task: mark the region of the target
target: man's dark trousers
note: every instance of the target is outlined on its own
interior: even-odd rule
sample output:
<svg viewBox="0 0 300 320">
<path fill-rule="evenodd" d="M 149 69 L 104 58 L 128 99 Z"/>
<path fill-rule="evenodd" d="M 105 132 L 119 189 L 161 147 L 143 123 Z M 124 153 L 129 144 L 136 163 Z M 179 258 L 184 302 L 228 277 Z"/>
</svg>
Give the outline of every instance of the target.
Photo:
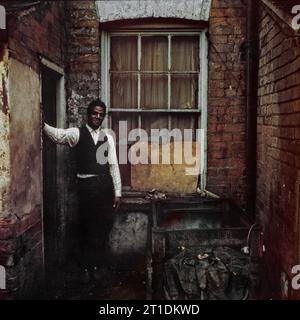
<svg viewBox="0 0 300 320">
<path fill-rule="evenodd" d="M 108 244 L 109 236 L 113 223 L 113 209 L 114 189 L 111 175 L 108 172 L 91 178 L 78 178 L 78 185 L 79 207 L 79 241 L 80 265 L 84 268 L 89 268 L 95 266 L 107 266 L 108 261 Z"/>
</svg>

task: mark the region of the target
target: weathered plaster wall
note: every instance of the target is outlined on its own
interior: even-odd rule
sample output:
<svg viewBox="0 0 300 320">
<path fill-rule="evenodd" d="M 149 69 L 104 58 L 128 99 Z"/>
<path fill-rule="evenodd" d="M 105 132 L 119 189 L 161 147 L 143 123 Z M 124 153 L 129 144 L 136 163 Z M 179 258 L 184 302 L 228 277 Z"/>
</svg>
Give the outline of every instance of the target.
<svg viewBox="0 0 300 320">
<path fill-rule="evenodd" d="M 30 297 L 33 289 L 41 280 L 43 272 L 41 206 L 42 199 L 41 194 L 41 145 L 39 123 L 39 75 L 27 66 L 13 59 L 9 59 L 8 68 L 8 77 L 9 85 L 8 96 L 10 116 L 9 127 L 10 131 L 9 140 L 10 164 L 10 205 L 9 219 L 4 220 L 2 238 L 2 258 L 7 274 L 7 289 L 10 293 L 10 298 L 14 297 L 13 291 L 16 298 L 21 296 Z"/>
<path fill-rule="evenodd" d="M 9 177 L 5 189 L 9 184 L 10 195 L 5 201 L 7 213 L 3 218 L 3 213 L 0 214 L 0 264 L 4 266 L 6 270 L 7 298 L 31 298 L 40 287 L 43 276 L 42 214 L 41 210 L 42 198 L 41 144 L 40 123 L 40 55 L 63 67 L 64 55 L 64 1 L 50 2 L 46 1 L 28 9 L 20 10 L 9 15 L 7 23 L 8 34 L 9 62 L 7 66 L 8 75 L 7 100 L 7 114 L 4 118 L 1 111 L 0 121 L 4 124 L 0 128 L 1 143 L 7 141 L 1 147 L 5 152 L 5 162 L 1 168 Z M 63 225 L 59 232 L 64 232 Z M 2 88 L 4 83 L 1 78 Z M 3 106 L 2 111 L 6 110 Z"/>
<path fill-rule="evenodd" d="M 9 204 L 9 194 L 10 174 L 11 170 L 10 165 L 9 138 L 9 120 L 8 99 L 7 95 L 8 85 L 8 52 L 9 51 L 5 50 L 2 61 L 0 61 L 0 219 L 5 218 L 9 213 L 10 209 Z"/>
<path fill-rule="evenodd" d="M 41 147 L 40 124 L 40 86 L 39 75 L 29 67 L 11 58 L 9 64 L 9 80 L 10 128 L 11 179 L 11 192 L 12 212 L 20 218 L 31 213 L 36 210 L 41 211 L 42 192 L 41 183 L 42 179 L 41 172 Z"/>
<path fill-rule="evenodd" d="M 154 0 L 146 1 L 142 0 L 128 1 L 115 1 L 107 0 L 105 1 L 101 0 L 96 2 L 97 14 L 100 22 L 104 22 L 128 19 L 152 18 L 173 18 L 208 21 L 209 16 L 209 12 L 212 0 Z"/>
<path fill-rule="evenodd" d="M 7 298 L 30 297 L 36 289 L 41 280 L 43 273 L 41 206 L 41 170 L 39 116 L 39 77 L 31 68 L 13 59 L 1 61 L 2 87 L 2 106 L 0 119 L 2 123 L 1 130 L 1 164 L 1 181 L 7 184 L 2 185 L 1 196 L 0 237 L 0 264 L 6 268 L 6 278 Z M 3 100 L 3 89 L 7 90 L 6 95 Z"/>
</svg>

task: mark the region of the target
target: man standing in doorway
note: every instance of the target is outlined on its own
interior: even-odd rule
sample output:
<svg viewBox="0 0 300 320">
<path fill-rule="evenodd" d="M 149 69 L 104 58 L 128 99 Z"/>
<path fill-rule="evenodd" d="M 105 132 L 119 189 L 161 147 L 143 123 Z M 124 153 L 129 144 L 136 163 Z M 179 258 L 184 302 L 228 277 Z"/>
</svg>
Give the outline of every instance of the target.
<svg viewBox="0 0 300 320">
<path fill-rule="evenodd" d="M 96 280 L 101 280 L 105 272 L 105 268 L 108 262 L 108 240 L 113 222 L 113 211 L 119 207 L 121 198 L 121 181 L 114 140 L 110 134 L 100 128 L 106 114 L 106 105 L 98 99 L 91 102 L 87 109 L 87 124 L 79 128 L 59 129 L 52 127 L 45 123 L 44 126 L 44 131 L 50 139 L 56 143 L 68 145 L 75 149 L 77 165 L 77 171 L 79 208 L 80 264 L 83 270 L 82 279 L 82 283 L 88 283 L 92 277 Z M 96 152 L 100 148 L 105 151 L 100 160 L 101 154 Z"/>
</svg>

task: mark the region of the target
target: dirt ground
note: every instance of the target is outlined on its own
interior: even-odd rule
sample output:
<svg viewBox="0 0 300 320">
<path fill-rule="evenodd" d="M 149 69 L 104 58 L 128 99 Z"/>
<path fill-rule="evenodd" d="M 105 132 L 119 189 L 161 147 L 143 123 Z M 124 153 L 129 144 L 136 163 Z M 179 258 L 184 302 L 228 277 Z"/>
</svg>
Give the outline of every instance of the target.
<svg viewBox="0 0 300 320">
<path fill-rule="evenodd" d="M 63 268 L 52 273 L 47 284 L 38 298 L 49 300 L 146 300 L 147 282 L 146 268 L 144 264 L 138 264 L 131 268 L 115 268 L 108 269 L 104 277 L 101 281 L 96 281 L 92 279 L 88 284 L 82 284 L 80 278 L 81 270 L 73 264 L 69 264 Z"/>
</svg>

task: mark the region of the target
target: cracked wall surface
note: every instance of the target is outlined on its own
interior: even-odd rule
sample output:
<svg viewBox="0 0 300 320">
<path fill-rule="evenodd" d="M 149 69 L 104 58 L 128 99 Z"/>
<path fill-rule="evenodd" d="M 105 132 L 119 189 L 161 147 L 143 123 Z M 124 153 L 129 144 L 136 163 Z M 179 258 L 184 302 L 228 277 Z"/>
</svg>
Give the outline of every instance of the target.
<svg viewBox="0 0 300 320">
<path fill-rule="evenodd" d="M 9 138 L 9 114 L 7 94 L 8 86 L 8 52 L 7 49 L 4 55 L 3 54 L 3 59 L 0 63 L 0 219 L 6 217 L 9 213 L 10 206 L 9 205 L 9 194 L 10 174 L 11 170 L 10 165 Z"/>
<path fill-rule="evenodd" d="M 145 1 L 141 0 L 133 1 L 105 1 L 101 0 L 96 2 L 97 13 L 100 22 L 116 21 L 116 20 L 144 18 L 174 18 L 207 21 L 209 17 L 209 12 L 212 0 L 163 0 Z"/>
<path fill-rule="evenodd" d="M 40 74 L 41 68 L 40 57 L 46 58 L 59 66 L 63 66 L 64 52 L 64 31 L 63 27 L 64 7 L 64 2 L 45 2 L 37 4 L 29 9 L 21 9 L 8 16 L 7 27 L 9 36 L 5 45 L 10 50 L 7 57 L 1 55 L 0 62 L 0 75 L 1 79 L 0 90 L 0 171 L 1 175 L 0 182 L 1 199 L 0 204 L 0 263 L 6 270 L 6 294 L 9 299 L 25 297 L 29 298 L 36 294 L 42 284 L 44 271 L 44 258 L 42 212 L 42 157 L 40 105 Z M 62 238 L 60 233 L 58 239 Z"/>
</svg>

